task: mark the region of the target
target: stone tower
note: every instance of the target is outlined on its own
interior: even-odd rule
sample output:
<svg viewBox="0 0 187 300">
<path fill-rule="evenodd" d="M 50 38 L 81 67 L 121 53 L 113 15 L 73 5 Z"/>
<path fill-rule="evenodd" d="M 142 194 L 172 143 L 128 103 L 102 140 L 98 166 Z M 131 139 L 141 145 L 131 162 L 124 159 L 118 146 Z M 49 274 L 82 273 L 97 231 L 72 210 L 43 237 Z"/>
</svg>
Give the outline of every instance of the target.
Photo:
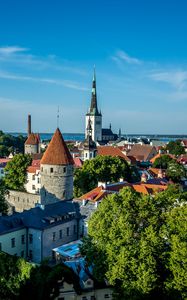
<svg viewBox="0 0 187 300">
<path fill-rule="evenodd" d="M 87 138 L 87 134 L 88 122 L 91 122 L 92 130 L 92 139 L 94 142 L 103 140 L 102 139 L 102 116 L 101 112 L 98 111 L 97 102 L 96 83 L 96 79 L 95 70 L 94 68 L 94 73 L 93 77 L 92 88 L 91 103 L 89 111 L 86 115 L 85 134 L 85 138 Z"/>
<path fill-rule="evenodd" d="M 30 154 L 30 155 L 39 153 L 40 151 L 40 139 L 39 134 L 30 133 L 26 141 L 24 146 L 25 150 L 25 154 Z"/>
<path fill-rule="evenodd" d="M 82 157 L 83 161 L 88 160 L 86 159 L 91 159 L 95 157 L 97 152 L 97 148 L 96 144 L 92 139 L 92 130 L 91 121 L 89 117 L 87 128 L 87 132 L 86 139 L 81 143 L 82 153 Z"/>
<path fill-rule="evenodd" d="M 73 197 L 73 168 L 74 162 L 72 157 L 70 153 L 59 129 L 57 128 L 44 154 L 42 158 L 40 167 L 41 175 L 41 202 L 44 204 L 48 204 L 57 201 L 56 197 L 61 200 L 71 200 Z"/>
</svg>

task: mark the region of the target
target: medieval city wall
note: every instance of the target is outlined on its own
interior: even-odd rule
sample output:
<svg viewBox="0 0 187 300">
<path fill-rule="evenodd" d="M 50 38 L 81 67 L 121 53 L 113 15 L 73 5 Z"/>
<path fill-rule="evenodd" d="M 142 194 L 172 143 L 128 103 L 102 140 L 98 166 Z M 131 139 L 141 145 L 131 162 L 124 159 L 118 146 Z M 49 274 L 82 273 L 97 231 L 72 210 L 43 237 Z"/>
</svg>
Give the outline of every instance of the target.
<svg viewBox="0 0 187 300">
<path fill-rule="evenodd" d="M 9 190 L 9 194 L 7 196 L 7 200 L 11 205 L 15 207 L 15 209 L 17 212 L 21 212 L 24 210 L 28 210 L 34 207 L 38 203 L 40 203 L 40 195 L 27 193 L 28 192 L 23 192 L 11 190 Z"/>
</svg>

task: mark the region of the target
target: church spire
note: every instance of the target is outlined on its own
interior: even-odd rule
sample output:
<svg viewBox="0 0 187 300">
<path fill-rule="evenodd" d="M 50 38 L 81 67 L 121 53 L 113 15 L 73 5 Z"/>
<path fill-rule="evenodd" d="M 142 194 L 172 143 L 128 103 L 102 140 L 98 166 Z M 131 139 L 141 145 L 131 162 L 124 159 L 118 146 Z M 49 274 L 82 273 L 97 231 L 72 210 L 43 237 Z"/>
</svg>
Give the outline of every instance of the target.
<svg viewBox="0 0 187 300">
<path fill-rule="evenodd" d="M 96 85 L 96 78 L 95 69 L 95 65 L 94 67 L 94 71 L 92 85 L 92 92 L 91 99 L 90 114 L 96 115 L 100 115 L 99 110 L 98 112 L 97 101 Z"/>
</svg>

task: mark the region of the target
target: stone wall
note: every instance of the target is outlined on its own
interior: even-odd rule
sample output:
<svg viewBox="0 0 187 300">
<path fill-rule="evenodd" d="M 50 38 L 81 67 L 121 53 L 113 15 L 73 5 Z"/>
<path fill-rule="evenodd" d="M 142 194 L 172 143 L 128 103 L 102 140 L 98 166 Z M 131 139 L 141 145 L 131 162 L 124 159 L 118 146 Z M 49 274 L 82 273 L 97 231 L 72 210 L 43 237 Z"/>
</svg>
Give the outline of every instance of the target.
<svg viewBox="0 0 187 300">
<path fill-rule="evenodd" d="M 25 154 L 37 154 L 39 152 L 38 149 L 38 145 L 36 144 L 37 145 L 33 145 L 25 144 Z"/>
<path fill-rule="evenodd" d="M 41 191 L 42 199 L 46 197 L 45 202 L 49 197 L 49 201 L 52 197 L 52 196 L 62 200 L 69 200 L 73 198 L 73 166 L 71 165 L 57 166 L 59 165 L 41 165 Z"/>
<path fill-rule="evenodd" d="M 32 194 L 24 192 L 9 190 L 9 193 L 7 197 L 7 201 L 13 206 L 14 206 L 16 211 L 18 212 L 22 212 L 24 210 L 28 210 L 34 207 L 36 203 L 40 203 L 40 195 Z"/>
</svg>

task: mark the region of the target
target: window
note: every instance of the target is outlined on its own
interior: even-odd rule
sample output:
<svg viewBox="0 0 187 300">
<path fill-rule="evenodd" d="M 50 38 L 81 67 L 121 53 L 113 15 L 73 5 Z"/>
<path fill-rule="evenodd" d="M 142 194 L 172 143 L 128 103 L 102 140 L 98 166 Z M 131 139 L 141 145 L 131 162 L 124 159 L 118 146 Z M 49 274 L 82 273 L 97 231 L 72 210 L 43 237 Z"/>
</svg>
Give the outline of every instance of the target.
<svg viewBox="0 0 187 300">
<path fill-rule="evenodd" d="M 66 171 L 66 167 L 64 167 L 63 170 L 64 174 Z"/>
<path fill-rule="evenodd" d="M 67 236 L 69 236 L 69 227 L 67 227 L 66 233 L 67 231 Z"/>
<path fill-rule="evenodd" d="M 50 173 L 53 173 L 53 168 L 50 168 Z"/>
<path fill-rule="evenodd" d="M 21 243 L 24 244 L 25 244 L 25 235 L 22 235 L 21 238 Z"/>
<path fill-rule="evenodd" d="M 77 231 L 77 227 L 78 226 L 74 225 L 74 235 Z"/>
<path fill-rule="evenodd" d="M 84 296 L 83 295 L 82 300 L 88 300 L 86 296 Z"/>
<path fill-rule="evenodd" d="M 24 251 L 21 251 L 21 257 L 24 257 Z"/>
<path fill-rule="evenodd" d="M 62 239 L 62 230 L 59 230 L 59 239 Z"/>
<path fill-rule="evenodd" d="M 40 183 L 40 178 L 38 178 L 37 181 L 37 183 Z"/>
<path fill-rule="evenodd" d="M 35 185 L 32 185 L 32 190 L 35 190 Z"/>
<path fill-rule="evenodd" d="M 14 248 L 15 246 L 15 238 L 12 238 L 11 241 L 11 247 Z"/>
<path fill-rule="evenodd" d="M 95 296 L 91 296 L 90 299 L 91 300 L 96 300 Z"/>
<path fill-rule="evenodd" d="M 33 234 L 29 234 L 29 243 L 32 244 L 33 242 Z"/>
<path fill-rule="evenodd" d="M 32 175 L 32 180 L 35 180 L 35 175 Z"/>
<path fill-rule="evenodd" d="M 104 298 L 107 299 L 111 297 L 107 294 L 105 294 Z"/>
<path fill-rule="evenodd" d="M 52 240 L 55 241 L 56 239 L 56 233 L 54 231 L 52 234 Z"/>
<path fill-rule="evenodd" d="M 0 251 L 2 251 L 2 243 L 0 243 Z"/>
<path fill-rule="evenodd" d="M 43 166 L 41 169 L 42 173 L 43 171 Z"/>
<path fill-rule="evenodd" d="M 33 257 L 33 251 L 31 250 L 29 250 L 29 257 L 31 261 Z"/>
</svg>

